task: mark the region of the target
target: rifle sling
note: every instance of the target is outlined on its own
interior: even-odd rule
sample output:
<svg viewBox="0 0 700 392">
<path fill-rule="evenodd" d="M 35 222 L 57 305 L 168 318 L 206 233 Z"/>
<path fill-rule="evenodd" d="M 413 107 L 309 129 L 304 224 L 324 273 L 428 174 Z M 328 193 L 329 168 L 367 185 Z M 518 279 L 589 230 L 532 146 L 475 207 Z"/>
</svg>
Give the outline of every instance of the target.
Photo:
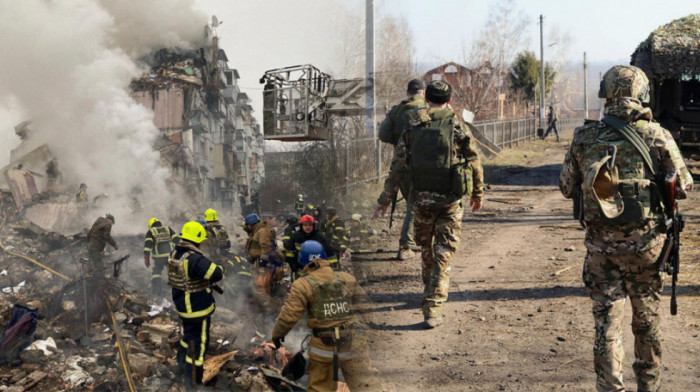
<svg viewBox="0 0 700 392">
<path fill-rule="evenodd" d="M 611 126 L 618 131 L 638 150 L 648 167 L 653 177 L 656 177 L 657 169 L 656 165 L 652 159 L 650 153 L 650 147 L 645 143 L 641 137 L 631 126 L 615 116 L 607 115 L 601 120 L 605 123 Z"/>
</svg>

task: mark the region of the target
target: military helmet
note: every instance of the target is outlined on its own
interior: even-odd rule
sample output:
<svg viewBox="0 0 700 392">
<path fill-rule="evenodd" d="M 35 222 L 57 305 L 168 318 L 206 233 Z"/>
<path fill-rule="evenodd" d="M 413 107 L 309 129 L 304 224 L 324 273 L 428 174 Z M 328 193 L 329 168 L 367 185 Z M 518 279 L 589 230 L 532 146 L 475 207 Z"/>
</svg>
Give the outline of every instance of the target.
<svg viewBox="0 0 700 392">
<path fill-rule="evenodd" d="M 299 252 L 299 257 L 298 262 L 301 266 L 305 266 L 312 261 L 319 259 L 327 259 L 327 255 L 322 245 L 318 241 L 310 240 L 303 243 Z"/>
<path fill-rule="evenodd" d="M 204 227 L 199 223 L 195 221 L 191 221 L 184 224 L 180 236 L 181 239 L 190 241 L 196 244 L 200 244 L 202 241 L 206 240 L 206 231 Z"/>
<path fill-rule="evenodd" d="M 154 224 L 158 222 L 161 222 L 156 218 L 154 217 L 150 219 L 148 223 L 149 228 L 153 227 Z"/>
<path fill-rule="evenodd" d="M 597 202 L 601 210 L 605 216 L 610 219 L 618 217 L 624 212 L 624 205 L 619 190 L 619 178 L 618 171 L 616 166 L 608 166 L 613 156 L 607 155 L 598 161 L 589 166 L 584 174 L 583 189 L 589 198 Z"/>
<path fill-rule="evenodd" d="M 218 220 L 218 216 L 217 212 L 213 209 L 210 208 L 205 211 L 205 220 L 208 222 L 212 221 L 216 221 Z"/>
<path fill-rule="evenodd" d="M 290 213 L 286 215 L 285 221 L 288 223 L 292 223 L 298 220 L 296 213 Z"/>
<path fill-rule="evenodd" d="M 634 66 L 618 65 L 613 67 L 604 74 L 600 83 L 599 98 L 617 98 L 624 97 L 636 99 L 644 103 L 648 103 L 650 98 L 649 92 L 650 92 L 649 80 L 645 74 L 640 68 Z"/>
<path fill-rule="evenodd" d="M 109 213 L 108 212 L 105 216 L 106 219 L 111 220 L 113 224 L 115 223 L 115 219 L 113 215 Z"/>
<path fill-rule="evenodd" d="M 327 214 L 329 215 L 333 215 L 333 216 L 337 215 L 337 211 L 336 207 L 328 207 L 327 210 Z"/>
<path fill-rule="evenodd" d="M 87 189 L 87 185 L 85 183 L 81 183 L 79 187 L 81 189 Z"/>
</svg>

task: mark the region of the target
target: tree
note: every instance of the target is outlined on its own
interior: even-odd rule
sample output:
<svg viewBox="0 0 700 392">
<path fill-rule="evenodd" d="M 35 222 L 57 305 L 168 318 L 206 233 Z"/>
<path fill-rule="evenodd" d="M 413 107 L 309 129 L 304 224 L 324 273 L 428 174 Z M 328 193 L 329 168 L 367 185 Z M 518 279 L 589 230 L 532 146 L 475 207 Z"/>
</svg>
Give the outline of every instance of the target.
<svg viewBox="0 0 700 392">
<path fill-rule="evenodd" d="M 513 64 L 509 75 L 510 81 L 510 87 L 513 92 L 527 102 L 533 101 L 539 97 L 540 69 L 540 62 L 532 51 L 525 51 L 518 54 Z M 550 64 L 546 62 L 545 69 L 545 94 L 549 93 L 555 78 L 556 73 Z"/>
<path fill-rule="evenodd" d="M 513 0 L 501 0 L 490 7 L 489 16 L 479 35 L 470 48 L 463 46 L 463 64 L 469 69 L 469 73 L 463 73 L 463 82 L 453 90 L 453 94 L 464 102 L 467 109 L 473 112 L 480 119 L 495 117 L 499 114 L 498 105 L 500 94 L 506 89 L 505 82 L 508 66 L 513 60 L 518 49 L 526 45 L 528 38 L 526 33 L 529 22 L 525 14 L 517 8 Z"/>
</svg>

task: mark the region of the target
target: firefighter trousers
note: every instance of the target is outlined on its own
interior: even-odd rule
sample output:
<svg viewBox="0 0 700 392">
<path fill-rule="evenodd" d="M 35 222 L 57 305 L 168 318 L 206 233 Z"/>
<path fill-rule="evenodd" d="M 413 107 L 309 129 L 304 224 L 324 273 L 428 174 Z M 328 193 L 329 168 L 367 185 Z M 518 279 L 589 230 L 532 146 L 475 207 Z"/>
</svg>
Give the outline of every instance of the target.
<svg viewBox="0 0 700 392">
<path fill-rule="evenodd" d="M 202 385 L 204 355 L 208 348 L 209 340 L 210 316 L 198 321 L 183 320 L 183 337 L 180 342 L 177 356 L 178 366 L 183 370 L 184 374 L 185 386 L 189 387 L 193 385 L 193 365 L 195 370 L 196 380 L 197 385 Z"/>
</svg>

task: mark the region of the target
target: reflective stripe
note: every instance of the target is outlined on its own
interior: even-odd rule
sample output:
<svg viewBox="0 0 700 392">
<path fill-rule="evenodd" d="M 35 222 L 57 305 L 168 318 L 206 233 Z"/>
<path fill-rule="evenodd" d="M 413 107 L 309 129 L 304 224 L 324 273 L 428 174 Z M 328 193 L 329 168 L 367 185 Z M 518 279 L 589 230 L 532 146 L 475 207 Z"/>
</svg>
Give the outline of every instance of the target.
<svg viewBox="0 0 700 392">
<path fill-rule="evenodd" d="M 292 238 L 289 236 L 285 236 L 281 239 L 285 240 L 289 240 Z"/>
<path fill-rule="evenodd" d="M 211 263 L 211 264 L 204 277 L 205 281 L 206 280 L 210 279 L 212 275 L 216 270 L 218 266 L 214 263 Z"/>
<path fill-rule="evenodd" d="M 203 366 L 203 361 L 201 360 L 196 360 L 195 362 L 195 366 Z M 186 356 L 186 361 L 188 364 L 192 364 L 192 361 L 190 357 L 188 356 Z"/>
<path fill-rule="evenodd" d="M 215 309 L 215 304 L 212 304 L 211 306 L 203 310 L 195 312 L 178 312 L 181 318 L 194 318 L 203 317 L 208 315 L 212 313 Z M 188 293 L 186 293 L 186 296 L 188 296 Z M 190 298 L 186 298 L 187 301 Z"/>
<path fill-rule="evenodd" d="M 185 299 L 186 313 L 184 314 L 190 314 L 192 313 L 192 309 L 190 297 L 190 293 L 189 292 L 185 292 Z"/>
<path fill-rule="evenodd" d="M 152 248 L 147 248 L 149 247 L 145 248 L 144 247 L 144 252 L 151 252 L 152 250 Z"/>
<path fill-rule="evenodd" d="M 207 324 L 207 320 L 205 319 L 202 324 L 201 338 L 200 353 L 199 357 L 195 363 L 196 365 L 200 365 L 203 364 L 204 360 L 203 359 L 207 341 L 206 337 Z"/>
<path fill-rule="evenodd" d="M 294 257 L 294 253 L 292 252 L 286 252 L 285 255 L 287 257 Z"/>
<path fill-rule="evenodd" d="M 187 343 L 185 342 L 183 341 L 185 340 L 180 340 L 180 343 L 182 347 L 187 348 L 189 347 Z"/>
<path fill-rule="evenodd" d="M 156 279 L 161 278 L 161 275 L 159 274 L 152 274 L 151 277 L 151 279 Z"/>
<path fill-rule="evenodd" d="M 240 271 L 242 272 L 238 272 L 239 275 L 252 276 L 252 274 L 248 272 Z"/>
<path fill-rule="evenodd" d="M 326 358 L 333 358 L 334 352 L 329 350 L 325 350 L 314 346 L 310 346 L 308 353 L 313 354 Z M 338 352 L 338 359 L 349 359 L 354 357 L 357 355 L 353 352 Z"/>
</svg>

